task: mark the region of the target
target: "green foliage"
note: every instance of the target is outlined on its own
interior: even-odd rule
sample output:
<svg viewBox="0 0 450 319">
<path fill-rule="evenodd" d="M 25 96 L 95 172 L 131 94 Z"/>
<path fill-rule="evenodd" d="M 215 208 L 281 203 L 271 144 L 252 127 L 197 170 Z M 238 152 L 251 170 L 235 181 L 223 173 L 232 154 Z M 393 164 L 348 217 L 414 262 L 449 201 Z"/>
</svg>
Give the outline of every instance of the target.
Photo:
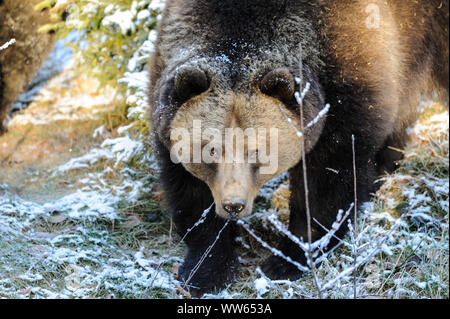
<svg viewBox="0 0 450 319">
<path fill-rule="evenodd" d="M 157 17 L 160 12 L 159 7 L 152 4 L 156 0 L 104 0 L 100 1 L 84 0 L 45 0 L 36 6 L 37 9 L 50 8 L 54 23 L 40 27 L 42 31 L 55 31 L 58 37 L 62 38 L 71 32 L 76 32 L 80 35 L 76 43 L 71 44 L 76 54 L 79 72 L 95 76 L 102 85 L 110 85 L 117 86 L 118 79 L 122 78 L 127 69 L 128 62 L 134 53 L 148 38 L 148 33 L 156 27 Z M 125 91 L 125 85 L 121 89 Z"/>
</svg>

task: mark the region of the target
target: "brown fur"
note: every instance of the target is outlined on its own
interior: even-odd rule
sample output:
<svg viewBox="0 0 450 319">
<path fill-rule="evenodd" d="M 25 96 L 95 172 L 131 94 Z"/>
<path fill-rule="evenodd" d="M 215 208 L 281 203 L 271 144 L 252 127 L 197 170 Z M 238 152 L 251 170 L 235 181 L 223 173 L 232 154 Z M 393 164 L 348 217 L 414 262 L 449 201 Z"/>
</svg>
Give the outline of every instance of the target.
<svg viewBox="0 0 450 319">
<path fill-rule="evenodd" d="M 225 160 L 226 154 L 223 148 L 222 153 L 222 163 L 216 164 L 214 170 L 202 164 L 187 163 L 183 164 L 193 175 L 207 183 L 211 189 L 215 199 L 217 213 L 225 218 L 229 217 L 222 209 L 222 202 L 235 195 L 247 202 L 246 209 L 239 217 L 243 217 L 252 213 L 252 203 L 262 185 L 271 179 L 294 166 L 301 160 L 301 143 L 293 129 L 279 109 L 281 102 L 275 99 L 267 97 L 260 93 L 250 96 L 230 92 L 227 96 L 222 94 L 220 103 L 224 105 L 219 107 L 216 100 L 209 100 L 207 92 L 184 104 L 176 114 L 171 124 L 171 131 L 180 128 L 187 128 L 193 136 L 193 120 L 201 120 L 203 130 L 210 128 L 218 129 L 225 138 L 226 128 L 238 128 L 244 131 L 248 129 L 266 129 L 267 150 L 270 149 L 269 133 L 271 128 L 277 128 L 280 138 L 277 145 L 280 156 L 277 160 L 278 168 L 273 174 L 252 174 L 252 163 L 242 163 L 238 165 L 227 164 Z M 286 110 L 293 119 L 295 119 L 293 112 Z M 249 149 L 244 147 L 244 152 L 247 157 Z M 294 120 L 294 125 L 299 126 L 298 122 Z M 192 149 L 192 144 L 186 147 Z M 258 146 L 259 141 L 255 140 Z M 226 144 L 225 139 L 222 144 Z"/>
<path fill-rule="evenodd" d="M 343 0 L 345 1 L 322 1 L 326 4 L 320 9 L 323 16 L 319 23 L 322 28 L 322 38 L 328 39 L 327 43 L 333 59 L 342 73 L 337 79 L 342 80 L 346 79 L 361 82 L 377 90 L 379 102 L 377 113 L 388 114 L 393 120 L 385 130 L 397 129 L 404 130 L 405 124 L 415 118 L 415 112 L 411 109 L 416 107 L 422 98 L 433 98 L 432 94 L 436 91 L 444 103 L 448 101 L 448 71 L 449 42 L 446 38 L 432 35 L 448 34 L 448 1 L 371 1 L 380 7 L 380 28 L 370 29 L 365 26 L 368 14 L 365 10 L 368 1 Z M 437 39 L 435 43 L 431 43 L 432 38 Z M 444 68 L 437 73 L 436 68 Z"/>
<path fill-rule="evenodd" d="M 49 12 L 38 12 L 34 10 L 34 6 L 42 1 L 39 0 L 29 0 L 25 1 L 11 0 L 2 0 L 0 3 L 0 46 L 13 38 L 16 39 L 16 43 L 5 50 L 0 52 L 0 134 L 6 129 L 3 122 L 14 101 L 31 80 L 51 50 L 54 38 L 51 34 L 44 34 L 38 33 L 38 28 L 49 21 Z"/>
</svg>

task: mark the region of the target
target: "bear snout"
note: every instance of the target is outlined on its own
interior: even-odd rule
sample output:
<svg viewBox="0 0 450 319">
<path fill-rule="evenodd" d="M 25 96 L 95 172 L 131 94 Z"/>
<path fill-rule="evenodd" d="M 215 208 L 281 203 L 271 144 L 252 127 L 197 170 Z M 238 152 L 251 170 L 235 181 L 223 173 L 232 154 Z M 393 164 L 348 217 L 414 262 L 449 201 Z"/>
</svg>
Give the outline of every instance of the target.
<svg viewBox="0 0 450 319">
<path fill-rule="evenodd" d="M 244 211 L 246 206 L 246 202 L 243 200 L 227 200 L 223 202 L 222 206 L 225 212 L 229 214 L 230 219 L 234 220 L 238 219 L 240 214 Z"/>
</svg>

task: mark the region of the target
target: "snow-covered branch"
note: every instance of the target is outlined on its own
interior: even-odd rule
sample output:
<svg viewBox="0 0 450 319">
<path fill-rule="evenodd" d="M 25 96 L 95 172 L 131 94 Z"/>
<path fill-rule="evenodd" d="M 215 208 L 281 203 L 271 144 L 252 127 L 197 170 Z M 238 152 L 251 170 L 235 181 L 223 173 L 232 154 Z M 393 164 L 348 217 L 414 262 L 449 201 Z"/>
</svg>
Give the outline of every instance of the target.
<svg viewBox="0 0 450 319">
<path fill-rule="evenodd" d="M 16 41 L 14 38 L 12 39 L 1 46 L 0 47 L 0 51 L 6 50 L 8 47 L 16 43 Z"/>
</svg>

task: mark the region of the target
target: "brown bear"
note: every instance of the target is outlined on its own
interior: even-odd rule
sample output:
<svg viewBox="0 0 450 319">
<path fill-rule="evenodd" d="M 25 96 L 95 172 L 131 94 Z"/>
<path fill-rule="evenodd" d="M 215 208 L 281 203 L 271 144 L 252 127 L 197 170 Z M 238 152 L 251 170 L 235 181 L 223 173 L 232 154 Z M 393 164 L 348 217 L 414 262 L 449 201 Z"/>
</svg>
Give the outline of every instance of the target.
<svg viewBox="0 0 450 319">
<path fill-rule="evenodd" d="M 308 238 L 302 155 L 306 158 L 310 212 L 313 218 L 328 229 L 336 219 L 338 211 L 350 207 L 354 200 L 354 163 L 356 167 L 358 203 L 366 202 L 376 187 L 375 181 L 380 174 L 393 170 L 400 154 L 392 150 L 404 146 L 406 138 L 405 130 L 416 117 L 417 106 L 421 97 L 436 92 L 448 104 L 449 2 L 440 0 L 388 0 L 168 0 L 160 23 L 156 50 L 151 60 L 150 111 L 155 147 L 161 171 L 161 180 L 168 208 L 181 236 L 186 234 L 187 254 L 178 276 L 196 294 L 222 289 L 236 277 L 239 262 L 235 251 L 235 238 L 240 231 L 236 220 L 252 213 L 253 200 L 264 183 L 284 171 L 289 171 L 291 192 L 289 229 L 296 237 Z M 277 256 L 272 256 L 263 264 L 263 270 L 270 278 L 296 280 L 303 274 L 298 267 Z M 305 253 L 287 237 L 278 245 L 281 251 L 298 263 L 306 265 Z M 311 223 L 313 242 L 325 234 L 319 223 Z M 209 206 L 214 213 L 207 214 L 202 223 L 196 223 Z M 356 161 L 353 161 L 352 142 L 354 136 Z M 302 98 L 295 93 L 303 90 L 307 94 Z M 337 236 L 343 236 L 347 230 L 342 227 Z M 327 102 L 330 106 L 328 113 L 322 112 Z"/>
<path fill-rule="evenodd" d="M 4 133 L 6 129 L 4 121 L 12 105 L 20 93 L 24 90 L 26 86 L 31 80 L 51 50 L 54 38 L 50 33 L 38 33 L 39 27 L 50 21 L 50 15 L 48 11 L 40 12 L 33 8 L 42 0 L 29 0 L 25 1 L 11 0 L 0 0 L 0 47 L 14 38 L 16 42 L 4 50 L 0 51 L 0 134 Z"/>
</svg>

